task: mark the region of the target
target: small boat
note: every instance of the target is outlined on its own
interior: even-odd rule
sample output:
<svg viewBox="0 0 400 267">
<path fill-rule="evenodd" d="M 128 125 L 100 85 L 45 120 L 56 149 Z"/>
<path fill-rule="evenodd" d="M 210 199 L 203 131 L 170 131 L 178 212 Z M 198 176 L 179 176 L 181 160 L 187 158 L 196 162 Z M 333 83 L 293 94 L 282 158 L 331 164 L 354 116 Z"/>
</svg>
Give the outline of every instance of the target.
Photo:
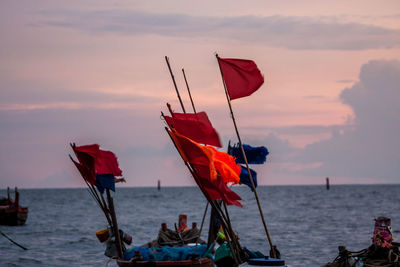
<svg viewBox="0 0 400 267">
<path fill-rule="evenodd" d="M 20 225 L 24 225 L 27 219 L 28 213 L 28 209 L 27 207 L 23 207 L 19 205 L 19 193 L 16 187 L 15 190 L 15 200 L 13 201 L 10 196 L 9 189 L 8 187 L 8 194 L 7 198 L 3 198 L 1 199 L 0 212 L 0 225 L 16 226 Z"/>
<path fill-rule="evenodd" d="M 391 219 L 387 217 L 379 217 L 375 219 L 374 235 L 373 233 L 372 243 L 368 248 L 355 252 L 348 251 L 345 246 L 339 246 L 339 255 L 331 262 L 322 267 L 345 267 L 349 266 L 372 267 L 398 267 L 400 263 L 400 252 L 399 254 L 400 243 L 393 241 L 391 223 Z"/>
</svg>

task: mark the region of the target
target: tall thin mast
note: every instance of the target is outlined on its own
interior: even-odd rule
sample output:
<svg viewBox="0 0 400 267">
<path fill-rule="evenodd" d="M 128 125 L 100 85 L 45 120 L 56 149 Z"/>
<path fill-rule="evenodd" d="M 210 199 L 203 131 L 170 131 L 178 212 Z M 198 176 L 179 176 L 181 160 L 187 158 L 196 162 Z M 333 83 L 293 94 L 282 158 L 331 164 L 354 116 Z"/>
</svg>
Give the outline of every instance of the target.
<svg viewBox="0 0 400 267">
<path fill-rule="evenodd" d="M 184 69 L 182 67 L 182 71 L 186 85 L 187 89 L 191 102 L 194 112 L 195 113 L 197 113 L 195 107 L 191 94 L 188 83 L 186 77 Z"/>
<path fill-rule="evenodd" d="M 165 58 L 171 77 L 176 91 L 176 92 L 182 108 L 183 112 L 186 113 L 184 106 L 179 93 L 176 83 L 175 79 L 170 66 L 168 57 L 166 55 Z"/>
<path fill-rule="evenodd" d="M 268 240 L 273 256 L 274 257 L 276 257 L 274 249 L 264 217 L 263 213 L 258 196 L 254 182 L 250 170 L 245 152 L 243 146 L 239 132 L 237 127 L 236 122 L 232 108 L 231 103 L 231 102 L 227 89 L 222 70 L 218 58 L 219 58 L 217 53 L 216 55 L 217 61 L 219 66 L 224 89 L 229 107 L 232 119 L 236 133 L 241 149 L 242 153 L 246 166 L 250 179 L 250 180 L 252 187 L 256 200 L 260 214 L 262 221 Z"/>
<path fill-rule="evenodd" d="M 207 195 L 203 193 L 207 200 L 207 202 L 204 214 L 202 221 L 204 221 L 205 215 L 209 204 L 215 209 L 217 210 L 217 213 L 223 223 L 222 223 L 232 241 L 234 242 L 235 249 L 229 241 L 228 243 L 230 248 L 234 259 L 238 266 L 240 261 L 240 254 L 238 250 L 241 248 L 233 232 L 232 227 L 230 224 L 229 215 L 227 214 L 225 215 L 221 209 L 218 209 L 216 204 L 210 199 L 208 199 Z M 168 57 L 165 56 L 166 61 L 174 84 L 177 95 L 181 105 L 183 111 L 186 113 L 183 103 L 181 99 L 179 91 L 176 85 L 175 79 L 170 66 Z M 188 92 L 194 112 L 195 114 L 196 111 L 189 87 L 184 70 L 182 67 L 182 70 L 187 88 Z M 198 182 L 197 174 L 191 166 L 190 164 L 184 161 L 187 167 L 201 190 L 202 190 Z M 167 102 L 167 106 L 172 116 L 173 113 L 170 105 Z M 177 149 L 179 151 L 172 137 L 170 136 L 173 143 Z M 166 129 L 168 134 L 170 135 L 167 129 Z"/>
</svg>

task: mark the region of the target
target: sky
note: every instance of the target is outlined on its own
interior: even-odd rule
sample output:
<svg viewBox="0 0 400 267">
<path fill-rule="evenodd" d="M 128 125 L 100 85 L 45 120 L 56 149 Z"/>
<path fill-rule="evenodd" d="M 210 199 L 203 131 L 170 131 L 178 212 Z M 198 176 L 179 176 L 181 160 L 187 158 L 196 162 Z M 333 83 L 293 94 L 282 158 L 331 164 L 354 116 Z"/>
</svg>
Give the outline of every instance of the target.
<svg viewBox="0 0 400 267">
<path fill-rule="evenodd" d="M 21 1 L 3 0 L 0 5 L 0 187 L 40 188 L 83 187 L 83 182 L 67 155 L 72 153 L 69 142 L 81 145 L 97 143 L 104 149 L 114 151 L 127 182 L 121 186 L 156 186 L 158 179 L 163 187 L 195 185 L 164 130 L 165 124 L 160 118 L 161 111 L 167 113 L 166 103 L 170 103 L 176 112 L 182 112 L 164 58 L 168 55 L 186 110 L 191 107 L 181 69 L 184 68 L 197 110 L 206 112 L 220 136 L 226 152 L 228 141 L 237 142 L 215 56 L 254 60 L 265 77 L 264 85 L 251 96 L 231 101 L 243 143 L 266 146 L 270 152 L 266 165 L 250 166 L 256 170 L 260 185 L 286 185 L 323 184 L 328 176 L 333 184 L 400 183 L 400 117 L 400 1 L 286 1 L 72 1 Z"/>
</svg>

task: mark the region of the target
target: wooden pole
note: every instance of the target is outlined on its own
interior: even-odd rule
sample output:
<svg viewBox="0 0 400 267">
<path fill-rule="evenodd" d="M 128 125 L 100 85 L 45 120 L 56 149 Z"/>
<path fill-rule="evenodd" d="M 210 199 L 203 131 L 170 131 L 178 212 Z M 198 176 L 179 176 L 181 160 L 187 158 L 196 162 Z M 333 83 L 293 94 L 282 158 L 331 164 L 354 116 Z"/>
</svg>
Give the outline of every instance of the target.
<svg viewBox="0 0 400 267">
<path fill-rule="evenodd" d="M 184 68 L 182 68 L 182 71 L 186 85 L 187 89 L 190 99 L 194 113 L 197 113 L 196 110 L 193 99 L 192 98 L 190 90 L 185 73 Z M 200 235 L 202 231 L 203 226 L 207 212 L 209 204 L 208 200 L 203 215 L 203 216 L 201 224 L 199 236 L 196 242 L 196 246 L 194 251 L 196 251 L 197 245 L 197 243 L 200 237 Z M 170 106 L 168 106 L 169 110 L 170 108 Z M 172 114 L 171 110 L 170 109 L 171 114 Z"/>
<path fill-rule="evenodd" d="M 109 210 L 110 210 L 113 227 L 113 231 L 115 238 L 119 258 L 122 258 L 123 254 L 121 241 L 118 227 L 117 220 L 114 207 L 113 200 L 113 199 L 110 194 L 110 190 L 107 188 L 106 190 L 108 202 Z"/>
<path fill-rule="evenodd" d="M 217 209 L 216 205 L 208 197 L 208 195 L 203 192 L 203 194 L 206 198 L 207 200 L 206 211 L 208 208 L 208 204 L 212 204 L 210 205 L 215 208 L 218 212 L 217 213 L 221 220 L 224 229 L 228 232 L 231 237 L 232 240 L 235 239 L 235 244 L 239 243 L 238 242 L 235 236 L 229 232 L 233 232 L 231 226 L 228 227 L 226 222 L 227 220 L 223 213 L 221 209 Z M 165 56 L 166 61 L 173 81 L 178 97 L 179 100 L 183 111 L 186 113 L 183 103 L 180 97 L 180 95 L 178 89 L 176 85 L 175 79 L 170 66 L 169 61 L 167 56 Z M 203 191 L 199 184 L 197 174 L 194 170 L 190 164 L 185 161 L 184 162 L 185 164 L 191 173 L 196 182 L 201 190 L 202 191 Z M 233 256 L 237 266 L 239 265 L 240 259 L 240 255 L 237 255 L 229 242 L 228 243 L 229 245 Z M 195 114 L 196 112 L 189 88 L 183 68 L 182 70 L 184 75 L 187 88 L 191 101 Z M 166 129 L 166 130 L 172 141 L 175 147 L 178 151 L 180 153 L 175 143 L 173 138 L 170 135 L 167 128 Z M 173 113 L 169 104 L 167 104 L 169 110 L 171 114 L 173 117 Z M 237 256 L 239 256 L 239 261 L 237 257 Z"/>
<path fill-rule="evenodd" d="M 182 70 L 184 78 L 188 92 L 192 106 L 192 107 L 194 111 L 194 113 L 197 113 L 195 107 L 191 94 L 188 83 L 186 77 L 184 69 L 182 67 Z"/>
<path fill-rule="evenodd" d="M 203 190 L 201 186 L 200 186 L 198 174 L 192 166 L 182 158 L 183 161 L 186 166 L 190 172 L 199 188 L 200 189 L 210 205 L 217 211 L 218 216 L 221 221 L 221 225 L 231 238 L 231 239 L 236 238 L 231 232 L 231 230 L 228 226 L 227 224 L 227 220 L 222 211 L 221 208 L 216 205 Z M 230 244 L 228 243 L 237 266 L 239 265 L 239 261 L 237 258 L 237 254 Z M 180 155 L 182 156 L 180 151 L 177 146 L 177 145 L 174 140 L 170 134 L 169 130 L 166 127 L 165 129 L 170 137 L 172 142 Z"/>
<path fill-rule="evenodd" d="M 190 90 L 185 73 L 184 69 L 182 67 L 182 71 L 186 85 L 187 89 L 190 99 L 194 113 L 196 113 L 196 110 L 193 99 L 192 98 Z M 201 224 L 199 236 L 196 242 L 196 246 L 194 251 L 196 251 L 198 239 L 200 238 L 200 234 L 201 234 L 204 222 L 208 208 L 209 204 L 208 200 L 207 202 L 203 216 Z M 170 105 L 167 102 L 167 106 L 170 112 L 171 116 L 173 116 L 173 113 Z"/>
<path fill-rule="evenodd" d="M 169 59 L 166 55 L 165 58 L 171 77 L 176 91 L 176 92 L 182 108 L 183 112 L 186 113 L 183 103 L 178 90 L 174 76 L 171 68 L 169 63 Z"/>
<path fill-rule="evenodd" d="M 14 244 L 18 246 L 24 250 L 28 250 L 27 248 L 19 244 L 15 241 L 13 240 L 4 233 L 1 231 L 0 232 L 1 236 L 2 235 L 7 239 Z"/>
<path fill-rule="evenodd" d="M 110 226 L 111 228 L 112 224 L 109 216 L 109 212 L 108 210 L 104 199 L 102 195 L 100 194 L 102 201 L 100 199 L 99 195 L 98 195 L 96 190 L 95 187 L 87 182 L 83 176 L 82 178 L 88 187 L 87 189 L 89 193 L 95 201 L 99 206 L 105 215 L 106 218 L 108 223 Z M 69 155 L 70 159 L 74 162 L 74 161 L 71 155 Z M 74 148 L 74 144 L 70 144 L 72 148 Z"/>
<path fill-rule="evenodd" d="M 264 228 L 265 231 L 267 236 L 270 247 L 274 258 L 276 257 L 275 251 L 272 244 L 271 237 L 270 237 L 264 217 L 263 212 L 261 207 L 256 189 L 250 170 L 245 152 L 243 146 L 237 126 L 232 108 L 230 99 L 225 82 L 223 74 L 218 58 L 219 58 L 217 53 L 216 55 L 217 61 L 219 66 L 222 80 L 226 96 L 230 111 L 232 119 L 236 133 L 241 149 L 242 153 L 246 166 L 247 170 L 249 174 L 250 180 L 252 187 L 256 200 L 260 214 Z"/>
<path fill-rule="evenodd" d="M 205 209 L 201 223 L 201 224 L 198 237 L 197 237 L 195 246 L 193 254 L 195 254 L 197 249 L 197 245 L 201 235 L 204 223 L 208 208 L 209 204 L 208 200 L 206 206 L 206 208 Z"/>
</svg>

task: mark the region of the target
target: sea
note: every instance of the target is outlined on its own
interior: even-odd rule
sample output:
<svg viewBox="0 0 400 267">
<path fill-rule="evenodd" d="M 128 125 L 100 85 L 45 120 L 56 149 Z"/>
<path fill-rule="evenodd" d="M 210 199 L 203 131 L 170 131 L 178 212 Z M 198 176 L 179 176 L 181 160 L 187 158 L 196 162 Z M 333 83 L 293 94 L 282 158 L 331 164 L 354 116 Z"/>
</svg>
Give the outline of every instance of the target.
<svg viewBox="0 0 400 267">
<path fill-rule="evenodd" d="M 397 242 L 400 235 L 400 185 L 331 185 L 330 191 L 323 185 L 311 186 L 259 186 L 257 191 L 263 213 L 273 244 L 276 245 L 288 267 L 303 267 L 321 266 L 334 259 L 338 253 L 338 245 L 345 245 L 349 251 L 356 251 L 366 248 L 370 245 L 374 226 L 374 218 L 385 216 L 391 218 L 394 238 Z M 0 266 L 117 266 L 116 262 L 104 256 L 105 245 L 97 240 L 95 232 L 106 227 L 107 223 L 103 213 L 89 194 L 86 188 L 76 189 L 20 189 L 20 204 L 29 207 L 29 214 L 26 225 L 17 227 L 0 226 L 0 231 L 29 250 L 23 250 L 0 235 Z M 189 226 L 195 221 L 200 226 L 207 202 L 197 187 L 167 187 L 159 191 L 155 188 L 118 188 L 113 194 L 119 227 L 134 238 L 132 245 L 141 245 L 156 239 L 161 223 L 166 222 L 168 227 L 173 229 L 179 214 L 187 214 Z M 228 206 L 231 222 L 240 239 L 241 246 L 269 255 L 269 245 L 253 192 L 247 186 L 236 186 L 232 189 L 243 198 L 243 208 Z M 202 233 L 202 239 L 207 240 L 209 217 L 208 211 Z M 5 196 L 7 192 L 3 189 L 0 196 Z"/>
</svg>

